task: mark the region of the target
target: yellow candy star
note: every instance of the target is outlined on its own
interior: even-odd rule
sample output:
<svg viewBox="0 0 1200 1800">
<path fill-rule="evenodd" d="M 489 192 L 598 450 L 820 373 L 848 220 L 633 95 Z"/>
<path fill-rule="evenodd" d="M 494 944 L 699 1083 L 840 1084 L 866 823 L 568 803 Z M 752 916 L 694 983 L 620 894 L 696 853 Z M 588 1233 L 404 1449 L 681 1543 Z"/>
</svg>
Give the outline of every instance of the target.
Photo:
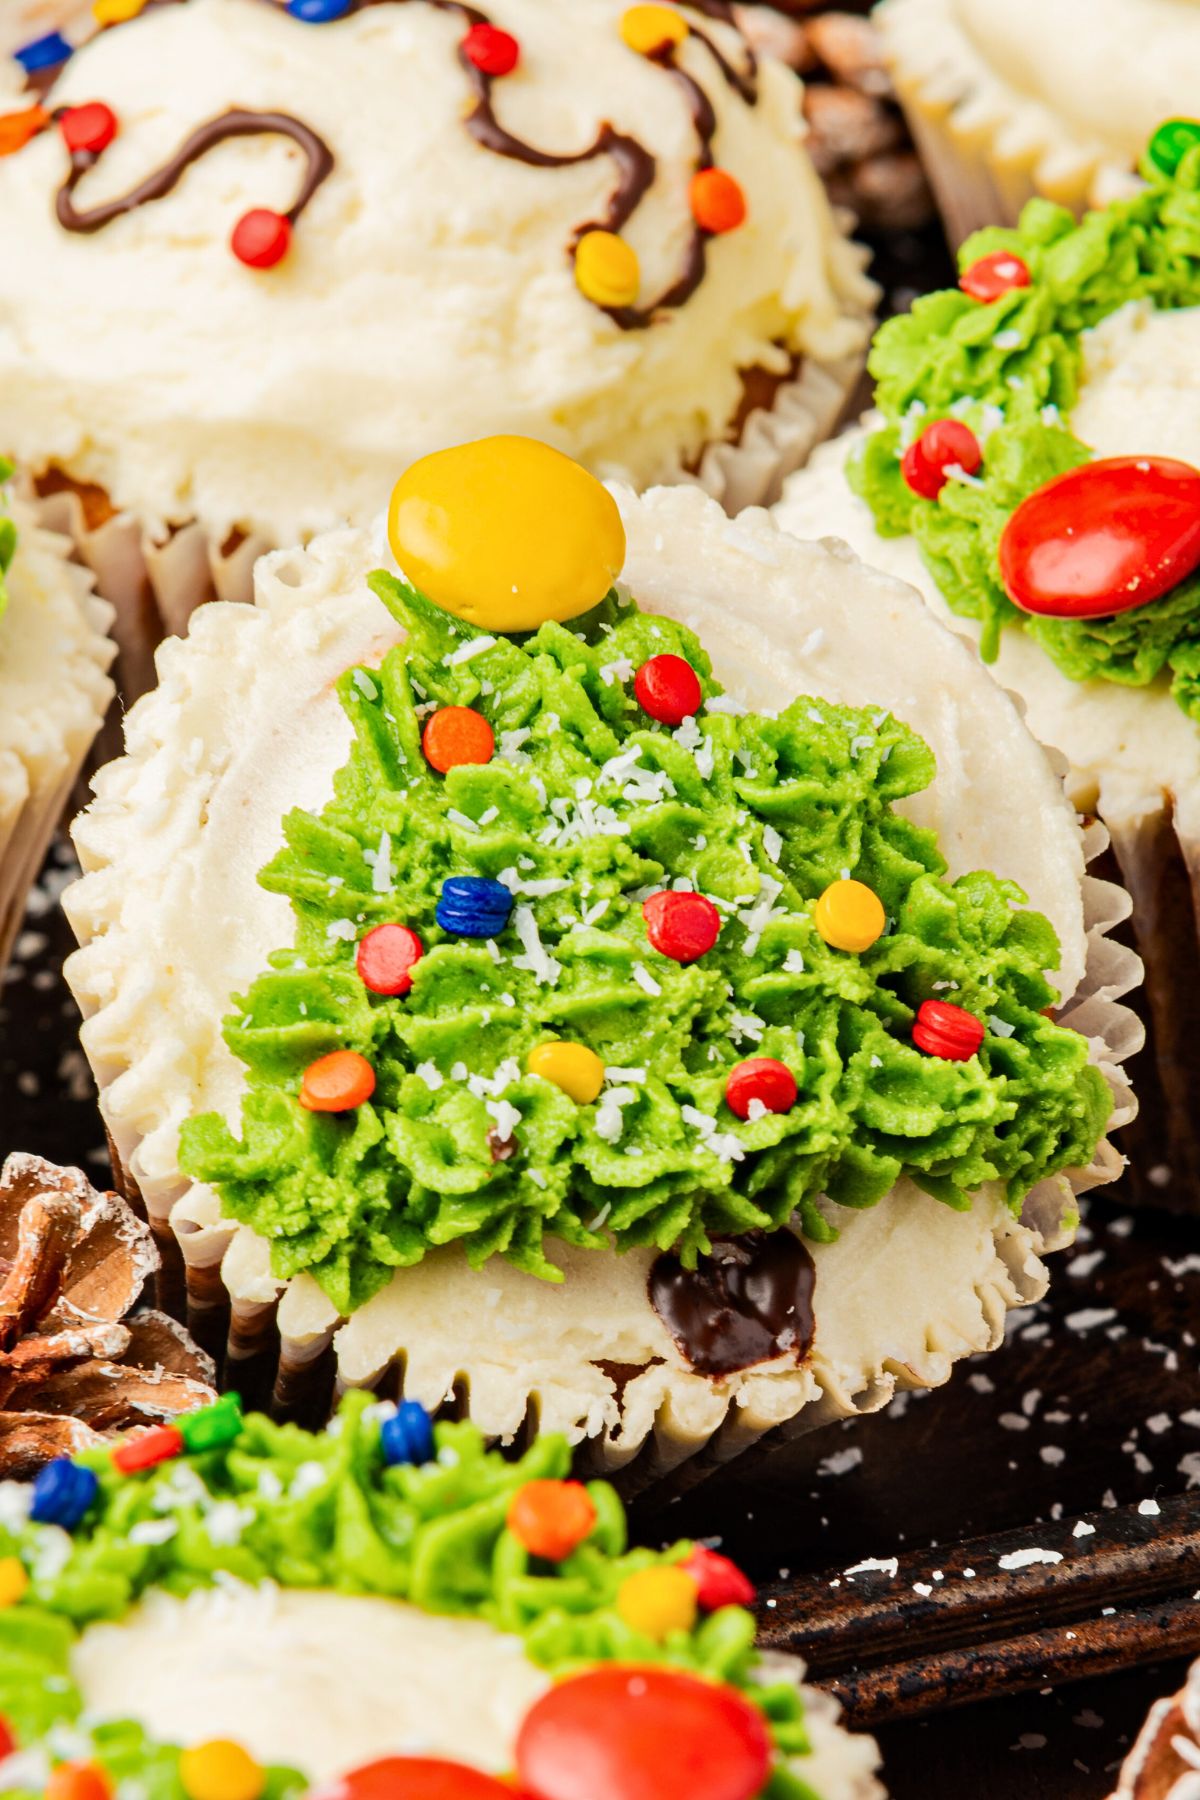
<svg viewBox="0 0 1200 1800">
<path fill-rule="evenodd" d="M 834 948 L 850 952 L 862 952 L 871 947 L 884 933 L 887 921 L 883 905 L 873 890 L 855 879 L 833 881 L 824 891 L 816 903 L 814 922 L 819 935 Z"/>
<path fill-rule="evenodd" d="M 618 1591 L 616 1603 L 619 1615 L 632 1629 L 660 1642 L 673 1632 L 690 1630 L 696 1621 L 698 1588 L 695 1579 L 683 1567 L 668 1565 L 644 1569 L 627 1577 Z"/>
<path fill-rule="evenodd" d="M 632 305 L 637 300 L 640 284 L 640 267 L 636 253 L 619 235 L 605 230 L 595 229 L 585 233 L 577 245 L 575 256 L 575 276 L 578 287 L 585 297 L 602 307 L 623 307 Z"/>
<path fill-rule="evenodd" d="M 584 1044 L 564 1041 L 554 1041 L 537 1046 L 527 1057 L 527 1067 L 529 1072 L 551 1082 L 579 1104 L 586 1104 L 595 1100 L 601 1091 L 605 1075 L 605 1065 L 599 1056 Z"/>
<path fill-rule="evenodd" d="M 621 17 L 619 29 L 622 39 L 629 48 L 642 55 L 649 56 L 682 44 L 688 36 L 688 25 L 680 14 L 665 6 L 657 4 L 637 4 L 627 8 Z"/>
<path fill-rule="evenodd" d="M 230 1740 L 214 1739 L 196 1745 L 182 1751 L 179 1762 L 180 1783 L 190 1800 L 260 1800 L 266 1781 L 264 1769 L 242 1746 Z"/>
</svg>

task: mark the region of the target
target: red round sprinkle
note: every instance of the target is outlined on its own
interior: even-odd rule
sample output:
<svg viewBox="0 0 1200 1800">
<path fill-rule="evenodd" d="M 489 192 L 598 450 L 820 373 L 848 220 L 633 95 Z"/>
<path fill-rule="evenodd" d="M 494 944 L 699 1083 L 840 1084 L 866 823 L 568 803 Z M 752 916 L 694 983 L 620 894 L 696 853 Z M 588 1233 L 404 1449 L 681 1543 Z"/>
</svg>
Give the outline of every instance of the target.
<svg viewBox="0 0 1200 1800">
<path fill-rule="evenodd" d="M 744 222 L 747 210 L 744 192 L 737 180 L 725 170 L 709 168 L 697 172 L 692 178 L 689 189 L 689 199 L 693 217 L 700 228 L 714 235 L 724 234 L 737 228 Z"/>
<path fill-rule="evenodd" d="M 648 716 L 673 728 L 681 725 L 684 719 L 695 714 L 702 703 L 702 689 L 695 671 L 684 658 L 667 653 L 652 657 L 637 670 L 634 680 L 635 696 L 642 709 Z"/>
<path fill-rule="evenodd" d="M 508 1528 L 530 1554 L 547 1560 L 561 1562 L 585 1541 L 596 1523 L 596 1507 L 585 1486 L 578 1481 L 543 1479 L 530 1481 L 514 1493 L 505 1518 Z"/>
<path fill-rule="evenodd" d="M 267 269 L 279 263 L 287 253 L 291 242 L 292 226 L 286 217 L 270 210 L 260 208 L 248 211 L 235 225 L 230 241 L 233 254 L 244 264 L 255 269 Z"/>
<path fill-rule="evenodd" d="M 553 1685 L 529 1711 L 518 1735 L 515 1758 L 520 1792 L 543 1800 L 754 1800 L 766 1787 L 772 1760 L 771 1740 L 762 1713 L 733 1688 L 667 1667 L 630 1667 L 611 1664 L 592 1669 Z"/>
<path fill-rule="evenodd" d="M 773 1058 L 761 1057 L 743 1060 L 731 1070 L 726 1082 L 725 1101 L 738 1118 L 748 1119 L 751 1102 L 758 1099 L 770 1113 L 787 1113 L 796 1102 L 798 1089 L 795 1078 L 785 1064 Z"/>
<path fill-rule="evenodd" d="M 945 1060 L 965 1061 L 977 1053 L 985 1037 L 985 1027 L 975 1016 L 952 1003 L 938 1000 L 926 1000 L 920 1007 L 912 1032 L 913 1041 L 920 1050 Z"/>
<path fill-rule="evenodd" d="M 662 890 L 649 896 L 643 903 L 642 910 L 649 942 L 656 951 L 680 963 L 690 963 L 705 955 L 715 945 L 720 929 L 720 915 L 711 900 L 697 893 Z"/>
<path fill-rule="evenodd" d="M 979 259 L 962 272 L 959 279 L 960 289 L 972 298 L 987 304 L 994 302 L 1013 290 L 1028 287 L 1031 281 L 1030 271 L 1024 260 L 1010 251 L 996 251 Z"/>
<path fill-rule="evenodd" d="M 493 756 L 495 743 L 492 727 L 484 716 L 468 707 L 451 706 L 438 709 L 426 722 L 422 736 L 422 749 L 427 760 L 436 771 L 444 773 L 457 766 L 487 764 Z"/>
<path fill-rule="evenodd" d="M 479 1770 L 436 1758 L 394 1756 L 378 1760 L 336 1779 L 310 1796 L 310 1800 L 516 1800 L 512 1788 Z"/>
<path fill-rule="evenodd" d="M 371 991 L 381 995 L 398 996 L 409 992 L 413 984 L 412 969 L 424 954 L 424 946 L 416 932 L 403 925 L 386 923 L 369 930 L 359 942 L 356 953 L 356 967 L 365 986 Z"/>
<path fill-rule="evenodd" d="M 72 1761 L 59 1764 L 51 1771 L 43 1791 L 44 1800 L 110 1800 L 113 1793 L 112 1783 L 103 1769 L 93 1762 Z"/>
<path fill-rule="evenodd" d="M 152 1427 L 139 1436 L 129 1439 L 114 1450 L 111 1459 L 114 1467 L 122 1474 L 130 1474 L 146 1470 L 180 1455 L 184 1449 L 184 1438 L 175 1426 L 164 1424 Z"/>
<path fill-rule="evenodd" d="M 696 1581 L 698 1605 L 703 1611 L 710 1612 L 731 1605 L 747 1607 L 754 1603 L 756 1591 L 751 1581 L 730 1559 L 701 1545 L 696 1545 L 681 1566 Z"/>
<path fill-rule="evenodd" d="M 16 1739 L 8 1720 L 0 1715 L 0 1762 L 13 1754 L 17 1746 Z"/>
<path fill-rule="evenodd" d="M 480 22 L 471 26 L 460 42 L 462 54 L 471 65 L 487 76 L 500 77 L 507 75 L 515 69 L 520 55 L 518 40 L 509 33 L 489 23 Z"/>
<path fill-rule="evenodd" d="M 66 109 L 58 118 L 59 130 L 68 149 L 72 154 L 99 154 L 113 141 L 118 131 L 117 117 L 110 107 L 100 101 Z"/>
<path fill-rule="evenodd" d="M 923 498 L 934 500 L 950 478 L 947 472 L 954 465 L 973 475 L 982 463 L 982 450 L 973 432 L 959 420 L 940 419 L 931 423 L 908 448 L 901 459 L 901 474 L 911 490 Z"/>
</svg>

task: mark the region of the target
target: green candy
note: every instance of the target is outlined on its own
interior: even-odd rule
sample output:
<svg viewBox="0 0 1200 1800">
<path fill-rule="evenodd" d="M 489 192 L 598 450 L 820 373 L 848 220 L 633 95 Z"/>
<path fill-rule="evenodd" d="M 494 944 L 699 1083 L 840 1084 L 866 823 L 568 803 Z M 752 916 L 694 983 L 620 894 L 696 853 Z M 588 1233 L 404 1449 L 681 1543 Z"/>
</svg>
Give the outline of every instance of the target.
<svg viewBox="0 0 1200 1800">
<path fill-rule="evenodd" d="M 1185 154 L 1200 143 L 1200 121 L 1190 119 L 1179 118 L 1166 121 L 1155 131 L 1148 145 L 1147 155 L 1152 163 L 1163 174 L 1171 178 L 1175 175 Z"/>
<path fill-rule="evenodd" d="M 211 1405 L 180 1417 L 176 1422 L 187 1452 L 193 1454 L 231 1445 L 240 1435 L 244 1425 L 238 1395 L 229 1392 Z"/>
</svg>

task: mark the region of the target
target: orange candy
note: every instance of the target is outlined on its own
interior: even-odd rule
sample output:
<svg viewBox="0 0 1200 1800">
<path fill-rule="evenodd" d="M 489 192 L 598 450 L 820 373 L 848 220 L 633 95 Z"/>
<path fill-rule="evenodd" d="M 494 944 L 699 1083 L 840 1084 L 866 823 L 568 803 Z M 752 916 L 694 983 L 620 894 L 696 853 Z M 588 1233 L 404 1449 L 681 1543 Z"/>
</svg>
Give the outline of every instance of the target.
<svg viewBox="0 0 1200 1800">
<path fill-rule="evenodd" d="M 734 230 L 744 222 L 747 211 L 746 200 L 741 186 L 733 176 L 716 167 L 697 171 L 691 180 L 689 198 L 694 219 L 702 230 L 718 235 Z"/>
<path fill-rule="evenodd" d="M 585 1487 L 577 1481 L 537 1480 L 528 1483 L 513 1495 L 507 1514 L 508 1529 L 531 1554 L 555 1562 L 562 1561 L 586 1539 L 595 1525 L 596 1509 Z"/>
<path fill-rule="evenodd" d="M 94 1764 L 85 1762 L 68 1762 L 59 1765 L 51 1772 L 44 1790 L 45 1800 L 111 1800 L 112 1786 L 106 1774 Z"/>
<path fill-rule="evenodd" d="M 457 766 L 487 764 L 493 756 L 495 745 L 494 735 L 490 724 L 482 715 L 470 708 L 457 706 L 438 709 L 427 721 L 422 736 L 422 748 L 427 761 L 438 772 L 445 773 Z"/>
<path fill-rule="evenodd" d="M 338 1050 L 318 1059 L 306 1069 L 302 1081 L 299 1098 L 302 1105 L 313 1112 L 340 1112 L 350 1110 L 363 1104 L 371 1097 L 376 1085 L 375 1073 L 370 1063 L 358 1053 L 350 1050 Z"/>
<path fill-rule="evenodd" d="M 0 156 L 11 154 L 20 150 L 51 123 L 51 114 L 38 104 L 21 111 L 0 116 Z"/>
</svg>

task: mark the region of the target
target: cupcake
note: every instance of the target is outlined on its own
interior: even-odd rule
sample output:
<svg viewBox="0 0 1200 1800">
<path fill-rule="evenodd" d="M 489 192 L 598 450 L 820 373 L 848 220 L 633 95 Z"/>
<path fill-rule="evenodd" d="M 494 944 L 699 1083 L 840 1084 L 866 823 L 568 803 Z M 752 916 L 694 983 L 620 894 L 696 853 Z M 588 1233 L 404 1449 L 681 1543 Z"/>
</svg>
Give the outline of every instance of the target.
<svg viewBox="0 0 1200 1800">
<path fill-rule="evenodd" d="M 759 512 L 731 521 L 696 488 L 610 493 L 555 450 L 506 438 L 426 458 L 398 483 L 390 517 L 399 578 L 362 533 L 331 534 L 259 564 L 255 606 L 208 607 L 159 655 L 160 687 L 128 715 L 127 757 L 102 771 L 76 839 L 87 874 L 63 902 L 83 947 L 67 962 L 122 1179 L 182 1247 L 198 1330 L 210 1306 L 229 1305 L 231 1363 L 281 1345 L 278 1399 L 289 1404 L 335 1360 L 338 1380 L 439 1404 L 452 1389 L 489 1437 L 542 1423 L 616 1467 L 643 1451 L 649 1473 L 710 1448 L 725 1457 L 773 1427 L 803 1428 L 945 1379 L 955 1358 L 997 1343 L 1006 1310 L 1043 1292 L 1042 1250 L 1070 1238 L 1077 1191 L 1120 1167 L 1105 1134 L 1131 1110 L 1120 1067 L 1136 1028 L 1112 999 L 1135 979 L 1134 960 L 1104 937 L 1121 897 L 1084 877 L 1087 848 L 1059 781 L 1007 698 L 911 591 L 836 550 L 793 542 Z"/>
<path fill-rule="evenodd" d="M 568 1481 L 569 1447 L 545 1437 L 516 1462 L 489 1451 L 470 1424 L 432 1424 L 413 1402 L 398 1409 L 350 1396 L 329 1431 L 317 1436 L 240 1413 L 233 1397 L 110 1450 L 58 1461 L 30 1488 L 6 1485 L 0 1536 L 0 1710 L 4 1723 L 0 1785 L 23 1795 L 183 1795 L 188 1800 L 282 1800 L 307 1793 L 361 1800 L 399 1793 L 409 1800 L 503 1800 L 512 1769 L 529 1800 L 577 1800 L 598 1794 L 686 1800 L 756 1800 L 767 1795 L 856 1800 L 881 1798 L 874 1743 L 843 1731 L 832 1699 L 801 1686 L 802 1665 L 793 1657 L 754 1652 L 753 1587 L 727 1558 L 685 1542 L 660 1552 L 627 1548 L 624 1508 L 608 1484 Z"/>
<path fill-rule="evenodd" d="M 23 248 L 0 272 L 0 443 L 28 468 L 122 607 L 123 690 L 144 686 L 150 649 L 207 597 L 250 599 L 254 555 L 346 521 L 366 525 L 385 507 L 397 466 L 490 429 L 538 434 L 596 469 L 634 482 L 698 478 L 732 509 L 766 496 L 834 424 L 862 365 L 874 292 L 858 249 L 845 241 L 802 144 L 801 85 L 781 63 L 756 57 L 721 5 L 624 7 L 616 0 L 578 0 L 568 9 L 508 0 L 467 27 L 454 7 L 319 0 L 285 9 L 255 0 L 186 0 L 185 4 L 104 8 L 115 19 L 60 66 L 9 64 L 0 208 Z"/>
<path fill-rule="evenodd" d="M 94 594 L 91 575 L 70 560 L 70 543 L 39 526 L 34 510 L 14 499 L 6 503 L 0 494 L 0 971 L 7 961 L 23 915 L 26 899 L 85 757 L 102 723 L 114 689 L 106 674 L 115 650 L 108 636 L 112 610 Z M 0 463 L 0 479 L 10 472 Z"/>
<path fill-rule="evenodd" d="M 1155 1703 L 1133 1747 L 1122 1766 L 1112 1800 L 1193 1800 L 1200 1791 L 1200 1660 L 1192 1665 L 1183 1688 L 1175 1695 Z"/>
<path fill-rule="evenodd" d="M 868 560 L 915 583 L 936 611 L 973 636 L 1000 683 L 1020 696 L 1035 735 L 1067 756 L 1069 794 L 1080 812 L 1101 817 L 1134 901 L 1133 931 L 1147 967 L 1145 998 L 1154 1054 L 1141 1079 L 1144 1151 L 1135 1160 L 1153 1195 L 1200 1205 L 1200 1150 L 1194 1106 L 1200 965 L 1193 901 L 1200 892 L 1200 630 L 1197 626 L 1199 435 L 1196 430 L 1194 337 L 1200 320 L 1200 127 L 1191 128 L 1192 145 L 1173 168 L 1147 159 L 1144 190 L 1076 222 L 1041 200 L 1027 207 L 1020 230 L 983 233 L 963 247 L 961 290 L 930 295 L 880 331 L 872 357 L 880 412 L 790 484 L 777 516 L 793 532 L 842 536 Z M 1153 154 L 1171 164 L 1160 138 Z"/>
<path fill-rule="evenodd" d="M 1193 119 L 1200 58 L 1200 19 L 1187 0 L 1055 0 L 1050 7 L 1033 0 L 1007 0 L 1000 6 L 981 0 L 883 0 L 874 13 L 897 88 L 953 244 L 988 224 L 1015 224 L 1026 201 L 1040 196 L 1080 212 L 1132 191 L 1143 146 L 1163 120 Z"/>
</svg>

